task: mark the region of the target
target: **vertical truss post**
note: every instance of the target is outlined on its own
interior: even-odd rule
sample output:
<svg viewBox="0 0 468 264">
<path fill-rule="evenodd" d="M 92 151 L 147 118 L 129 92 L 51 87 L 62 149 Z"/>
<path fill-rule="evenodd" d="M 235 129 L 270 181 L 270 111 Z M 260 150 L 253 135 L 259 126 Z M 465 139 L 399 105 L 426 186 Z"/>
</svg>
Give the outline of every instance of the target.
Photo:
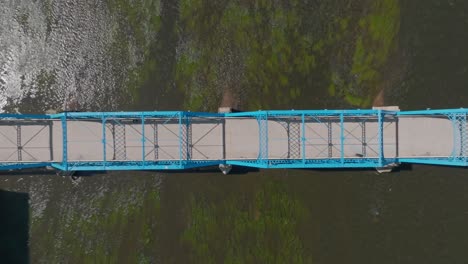
<svg viewBox="0 0 468 264">
<path fill-rule="evenodd" d="M 106 155 L 106 142 L 107 144 L 106 137 L 106 118 L 103 114 L 101 117 L 102 125 L 102 138 L 103 156 L 103 164 L 104 170 L 106 165 L 107 160 Z"/>
<path fill-rule="evenodd" d="M 62 140 L 63 144 L 62 153 L 62 166 L 66 172 L 67 170 L 68 172 L 68 151 L 67 128 L 67 112 L 66 112 L 61 116 L 62 132 Z"/>
<path fill-rule="evenodd" d="M 258 161 L 263 164 L 267 164 L 268 162 L 268 116 L 267 112 L 264 112 L 257 115 L 257 120 L 259 127 L 259 150 Z"/>
<path fill-rule="evenodd" d="M 344 164 L 344 142 L 345 138 L 344 133 L 344 114 L 343 111 L 340 115 L 340 149 L 341 163 Z"/>
<path fill-rule="evenodd" d="M 384 153 L 383 144 L 384 146 L 383 137 L 383 129 L 384 131 L 383 124 L 384 114 L 383 114 L 381 109 L 380 108 L 377 112 L 378 116 L 378 138 L 379 156 L 379 166 L 382 167 L 383 167 L 384 163 Z"/>
<path fill-rule="evenodd" d="M 451 159 L 455 162 L 458 155 L 457 154 L 459 147 L 459 136 L 458 130 L 459 128 L 457 124 L 457 114 L 453 113 L 453 114 L 448 115 L 448 117 L 452 123 L 453 143 L 452 155 Z"/>
<path fill-rule="evenodd" d="M 461 149 L 459 148 L 460 144 L 460 137 L 459 130 L 460 128 L 457 121 L 457 114 L 453 113 L 455 114 L 451 114 L 447 117 L 452 121 L 453 135 L 453 142 L 452 157 L 452 161 L 457 161 L 457 157 L 461 151 L 460 152 Z"/>
<path fill-rule="evenodd" d="M 53 142 L 53 135 L 54 137 L 53 130 L 53 126 L 52 128 L 53 121 L 49 121 L 48 123 L 49 131 L 49 140 L 50 156 L 50 161 L 53 161 L 54 159 Z"/>
<path fill-rule="evenodd" d="M 301 119 L 301 141 L 302 159 L 302 163 L 305 164 L 306 154 L 305 144 L 306 140 L 305 131 L 305 114 L 302 114 Z"/>
<path fill-rule="evenodd" d="M 460 121 L 460 133 L 461 141 L 460 139 L 461 149 L 461 157 L 462 161 L 466 164 L 468 156 L 468 145 L 467 147 L 468 141 L 468 137 L 467 139 L 468 134 L 467 129 L 467 114 L 466 112 L 462 114 Z"/>
<path fill-rule="evenodd" d="M 154 121 L 154 156 L 155 160 L 158 160 L 158 147 L 159 149 L 158 142 L 158 129 L 156 121 Z"/>
<path fill-rule="evenodd" d="M 22 161 L 22 152 L 21 133 L 21 125 L 17 125 L 16 127 L 17 135 L 17 156 L 18 161 Z"/>
<path fill-rule="evenodd" d="M 116 135 L 116 131 L 115 120 L 112 120 L 111 124 L 112 132 L 112 136 L 113 148 L 114 152 L 113 150 L 113 156 L 112 160 L 116 160 L 117 150 Z"/>
<path fill-rule="evenodd" d="M 187 115 L 185 118 L 185 132 L 186 130 L 185 141 L 186 157 L 185 157 L 187 161 L 191 159 L 192 155 L 192 136 L 191 117 Z"/>
<path fill-rule="evenodd" d="M 332 133 L 332 124 L 329 118 L 328 119 L 327 124 L 328 146 L 328 157 L 331 158 L 332 158 L 333 154 L 333 142 L 332 138 L 333 134 Z"/>
<path fill-rule="evenodd" d="M 367 157 L 367 147 L 366 130 L 366 121 L 362 121 L 360 125 L 361 127 L 361 135 L 362 151 L 362 155 L 363 157 Z"/>
<path fill-rule="evenodd" d="M 464 113 L 461 115 L 460 122 L 460 139 L 461 137 L 460 144 L 461 144 L 460 151 L 461 149 L 460 154 L 462 162 L 467 163 L 468 149 L 467 143 L 468 145 L 467 130 L 467 115 L 468 114 Z"/>
<path fill-rule="evenodd" d="M 145 153 L 146 155 L 145 146 L 145 140 L 146 142 L 145 135 L 145 117 L 142 113 L 141 117 L 142 133 L 142 140 L 141 138 L 142 146 L 142 157 L 143 167 L 145 164 Z"/>
<path fill-rule="evenodd" d="M 183 140 L 182 133 L 183 135 L 182 128 L 182 112 L 179 112 L 179 163 L 181 167 L 182 165 L 183 154 L 182 152 L 183 144 Z"/>
</svg>

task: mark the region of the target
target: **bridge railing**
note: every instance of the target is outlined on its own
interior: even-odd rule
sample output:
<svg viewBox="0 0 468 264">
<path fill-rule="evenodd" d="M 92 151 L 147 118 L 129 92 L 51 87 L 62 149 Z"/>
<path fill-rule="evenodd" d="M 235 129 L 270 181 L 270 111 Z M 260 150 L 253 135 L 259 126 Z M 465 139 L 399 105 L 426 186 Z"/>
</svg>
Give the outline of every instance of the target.
<svg viewBox="0 0 468 264">
<path fill-rule="evenodd" d="M 70 112 L 47 115 L 0 114 L 0 120 L 53 120 L 59 122 L 61 126 L 62 147 L 61 160 L 27 161 L 29 162 L 11 161 L 0 162 L 0 169 L 35 168 L 49 166 L 62 170 L 151 170 L 184 169 L 225 164 L 264 168 L 363 168 L 384 167 L 390 164 L 402 162 L 462 166 L 467 166 L 468 146 L 467 117 L 468 109 L 452 109 L 412 111 L 362 110 L 281 110 L 226 113 L 213 113 L 178 111 L 128 112 Z M 452 122 L 454 143 L 452 156 L 442 157 L 401 158 L 395 156 L 386 156 L 384 137 L 385 125 L 395 118 L 406 116 L 429 116 L 448 118 Z M 193 146 L 191 125 L 194 120 L 224 120 L 237 118 L 248 118 L 256 120 L 258 127 L 258 157 L 254 159 L 194 159 L 192 155 Z M 102 155 L 100 160 L 82 160 L 71 157 L 69 147 L 74 141 L 70 136 L 69 127 L 73 122 L 91 120 L 100 126 L 100 134 L 96 141 Z M 122 138 L 113 138 L 111 144 L 109 138 L 109 129 L 113 129 L 112 136 L 117 137 L 119 126 L 128 124 L 123 122 L 130 122 L 137 134 L 135 138 L 141 153 L 137 158 L 129 159 L 127 155 L 119 150 Z M 283 123 L 288 132 L 288 153 L 285 158 L 271 156 L 269 122 Z M 165 125 L 170 124 L 175 128 L 173 132 L 176 152 L 169 155 L 156 154 L 159 147 L 157 128 L 150 134 L 145 126 L 153 123 Z M 323 139 L 324 151 L 333 154 L 312 156 L 310 149 L 316 144 L 310 140 L 313 130 L 309 127 L 311 123 L 319 124 L 329 131 L 329 135 Z M 346 154 L 348 144 L 352 139 L 362 146 L 362 154 L 355 156 Z M 353 122 L 360 125 L 363 134 L 359 138 L 350 132 L 349 123 Z M 366 128 L 361 125 L 369 122 L 376 126 L 376 133 L 372 135 L 366 134 Z M 122 155 L 123 158 L 115 157 L 109 158 L 109 149 L 116 155 Z M 154 151 L 154 157 L 148 159 L 150 150 Z M 374 143 L 375 149 L 369 146 Z M 18 151 L 23 146 L 18 145 Z"/>
</svg>

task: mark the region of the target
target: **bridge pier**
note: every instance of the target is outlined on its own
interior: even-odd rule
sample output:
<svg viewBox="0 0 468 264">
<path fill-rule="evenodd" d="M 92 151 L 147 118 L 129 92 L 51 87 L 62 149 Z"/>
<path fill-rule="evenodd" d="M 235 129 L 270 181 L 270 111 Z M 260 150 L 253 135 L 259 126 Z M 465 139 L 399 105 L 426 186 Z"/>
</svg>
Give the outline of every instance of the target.
<svg viewBox="0 0 468 264">
<path fill-rule="evenodd" d="M 375 168 L 378 173 L 380 174 L 385 173 L 389 173 L 393 171 L 393 169 L 399 166 L 399 164 L 393 163 L 391 164 L 389 164 L 383 167 L 379 167 Z"/>
<path fill-rule="evenodd" d="M 227 175 L 232 169 L 232 165 L 226 164 L 219 164 L 219 168 L 224 175 Z"/>
</svg>

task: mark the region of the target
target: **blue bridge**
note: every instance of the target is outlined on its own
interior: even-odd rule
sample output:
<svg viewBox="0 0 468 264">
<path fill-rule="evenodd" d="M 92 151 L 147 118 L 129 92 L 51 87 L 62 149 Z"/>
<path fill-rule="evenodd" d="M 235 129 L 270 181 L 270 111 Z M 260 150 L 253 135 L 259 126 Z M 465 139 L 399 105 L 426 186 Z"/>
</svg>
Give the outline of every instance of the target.
<svg viewBox="0 0 468 264">
<path fill-rule="evenodd" d="M 399 111 L 397 107 L 362 110 L 299 110 L 211 113 L 176 111 L 132 112 L 69 112 L 42 115 L 0 114 L 0 170 L 5 170 L 46 167 L 64 171 L 138 170 L 181 170 L 218 165 L 223 171 L 232 166 L 241 166 L 259 168 L 375 168 L 384 171 L 403 163 L 415 163 L 454 166 L 468 166 L 467 129 L 467 108 L 453 109 L 410 111 Z"/>
</svg>

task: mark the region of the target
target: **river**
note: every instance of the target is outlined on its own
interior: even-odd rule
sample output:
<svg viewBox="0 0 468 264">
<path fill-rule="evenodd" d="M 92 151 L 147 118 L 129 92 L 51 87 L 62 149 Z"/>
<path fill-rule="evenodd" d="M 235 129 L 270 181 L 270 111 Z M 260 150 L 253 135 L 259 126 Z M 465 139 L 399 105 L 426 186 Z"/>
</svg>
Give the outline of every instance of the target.
<svg viewBox="0 0 468 264">
<path fill-rule="evenodd" d="M 4 112 L 42 112 L 50 108 L 83 110 L 172 109 L 215 110 L 225 94 L 244 109 L 321 108 L 367 107 L 380 90 L 384 90 L 386 105 L 399 105 L 401 109 L 467 107 L 468 97 L 468 4 L 463 1 L 416 0 L 412 1 L 381 0 L 339 1 L 285 1 L 272 4 L 267 1 L 168 1 L 109 0 L 80 2 L 63 0 L 3 1 L 0 6 L 0 104 Z M 86 174 L 75 180 L 50 173 L 4 172 L 0 175 L 0 255 L 11 261 L 38 263 L 85 262 L 162 263 L 467 263 L 468 257 L 465 247 L 468 242 L 468 173 L 466 169 L 414 165 L 389 174 L 378 174 L 372 170 L 283 170 L 237 171 L 228 175 L 205 170 L 188 173 L 122 172 Z"/>
</svg>

